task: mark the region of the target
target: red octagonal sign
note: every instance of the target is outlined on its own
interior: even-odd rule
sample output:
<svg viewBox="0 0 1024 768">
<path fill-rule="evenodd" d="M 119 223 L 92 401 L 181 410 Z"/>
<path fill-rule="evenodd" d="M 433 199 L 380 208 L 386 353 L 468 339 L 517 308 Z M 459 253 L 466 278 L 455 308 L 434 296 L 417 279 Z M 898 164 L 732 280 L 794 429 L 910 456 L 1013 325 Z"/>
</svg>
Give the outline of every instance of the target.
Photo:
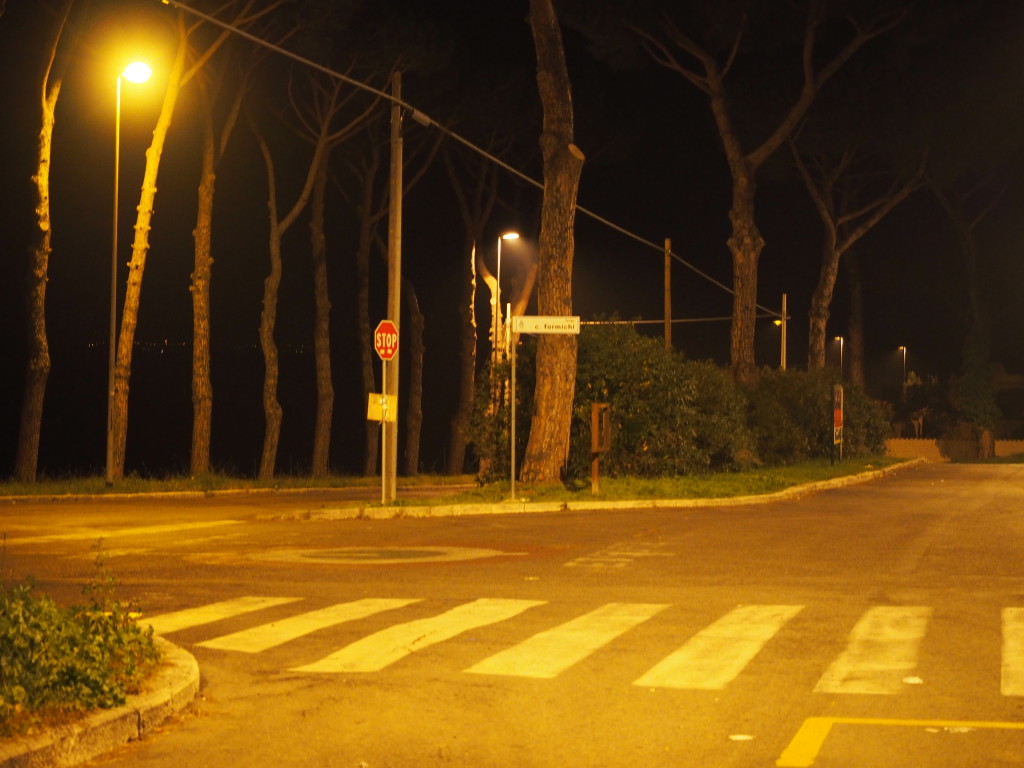
<svg viewBox="0 0 1024 768">
<path fill-rule="evenodd" d="M 373 338 L 375 350 L 380 358 L 385 361 L 391 360 L 395 357 L 398 347 L 398 329 L 391 320 L 386 319 L 381 321 L 375 329 Z"/>
</svg>

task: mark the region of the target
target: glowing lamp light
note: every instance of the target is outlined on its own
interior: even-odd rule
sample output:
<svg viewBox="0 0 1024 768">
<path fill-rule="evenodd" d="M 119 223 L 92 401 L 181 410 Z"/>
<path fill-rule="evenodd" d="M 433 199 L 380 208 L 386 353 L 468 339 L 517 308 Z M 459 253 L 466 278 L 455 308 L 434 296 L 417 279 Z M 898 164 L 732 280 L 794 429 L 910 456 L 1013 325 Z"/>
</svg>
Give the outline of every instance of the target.
<svg viewBox="0 0 1024 768">
<path fill-rule="evenodd" d="M 125 69 L 122 74 L 125 79 L 132 83 L 139 84 L 146 82 L 152 75 L 152 70 L 145 62 L 137 61 L 129 64 Z"/>
</svg>

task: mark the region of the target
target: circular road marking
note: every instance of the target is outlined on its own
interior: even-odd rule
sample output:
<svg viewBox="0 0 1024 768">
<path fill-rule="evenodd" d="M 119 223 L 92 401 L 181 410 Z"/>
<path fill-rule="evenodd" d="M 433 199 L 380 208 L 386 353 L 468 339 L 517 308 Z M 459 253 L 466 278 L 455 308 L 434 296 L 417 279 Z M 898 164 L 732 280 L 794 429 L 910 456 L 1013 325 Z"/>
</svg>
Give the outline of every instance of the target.
<svg viewBox="0 0 1024 768">
<path fill-rule="evenodd" d="M 432 562 L 455 562 L 502 556 L 524 555 L 525 553 L 506 552 L 498 550 L 461 547 L 347 547 L 324 549 L 300 549 L 278 550 L 254 554 L 255 559 L 283 562 L 312 562 L 342 564 L 377 565 Z"/>
</svg>

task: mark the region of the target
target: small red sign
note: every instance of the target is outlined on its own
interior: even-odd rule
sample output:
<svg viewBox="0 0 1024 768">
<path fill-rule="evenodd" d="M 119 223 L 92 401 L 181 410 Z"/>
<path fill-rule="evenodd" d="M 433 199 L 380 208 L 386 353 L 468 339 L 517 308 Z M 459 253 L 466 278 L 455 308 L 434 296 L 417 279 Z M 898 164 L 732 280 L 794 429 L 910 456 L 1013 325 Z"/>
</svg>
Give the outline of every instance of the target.
<svg viewBox="0 0 1024 768">
<path fill-rule="evenodd" d="M 373 337 L 374 347 L 378 355 L 382 360 L 387 361 L 392 360 L 395 356 L 397 352 L 399 335 L 398 330 L 394 323 L 390 320 L 385 319 L 381 321 L 375 329 Z"/>
</svg>

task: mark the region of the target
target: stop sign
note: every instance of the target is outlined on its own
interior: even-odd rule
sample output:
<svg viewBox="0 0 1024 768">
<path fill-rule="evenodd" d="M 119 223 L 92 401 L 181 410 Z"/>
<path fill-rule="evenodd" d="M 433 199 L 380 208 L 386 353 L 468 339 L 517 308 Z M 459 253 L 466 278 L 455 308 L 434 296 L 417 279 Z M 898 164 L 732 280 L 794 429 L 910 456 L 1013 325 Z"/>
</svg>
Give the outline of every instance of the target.
<svg viewBox="0 0 1024 768">
<path fill-rule="evenodd" d="M 398 346 L 398 329 L 391 320 L 387 319 L 380 321 L 374 332 L 373 340 L 375 349 L 378 355 L 382 360 L 387 361 L 393 359 L 397 352 Z"/>
</svg>

